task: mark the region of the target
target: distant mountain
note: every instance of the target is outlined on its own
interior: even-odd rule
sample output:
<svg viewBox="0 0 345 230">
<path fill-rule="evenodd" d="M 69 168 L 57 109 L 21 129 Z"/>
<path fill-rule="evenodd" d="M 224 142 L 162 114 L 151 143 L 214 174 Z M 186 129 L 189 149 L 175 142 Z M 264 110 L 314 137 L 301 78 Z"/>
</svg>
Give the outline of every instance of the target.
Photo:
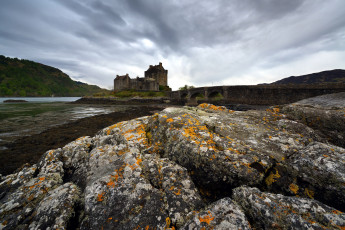
<svg viewBox="0 0 345 230">
<path fill-rule="evenodd" d="M 66 74 L 59 69 L 24 59 L 11 58 L 0 55 L 0 96 L 78 96 L 84 96 L 107 91 L 106 90 L 94 85 L 89 85 L 85 83 L 74 81 Z"/>
<path fill-rule="evenodd" d="M 274 84 L 317 84 L 334 83 L 345 84 L 345 70 L 337 69 L 334 70 L 324 71 L 323 72 L 308 74 L 307 75 L 295 76 L 288 77 L 278 81 L 271 83 Z"/>
</svg>

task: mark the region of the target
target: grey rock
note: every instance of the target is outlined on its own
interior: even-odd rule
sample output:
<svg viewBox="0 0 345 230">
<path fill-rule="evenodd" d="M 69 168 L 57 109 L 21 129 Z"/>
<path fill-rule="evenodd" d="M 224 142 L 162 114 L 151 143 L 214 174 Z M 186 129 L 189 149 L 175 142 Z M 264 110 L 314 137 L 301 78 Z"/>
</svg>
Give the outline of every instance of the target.
<svg viewBox="0 0 345 230">
<path fill-rule="evenodd" d="M 242 210 L 228 197 L 217 201 L 211 204 L 202 210 L 200 211 L 194 211 L 188 214 L 189 219 L 186 223 L 181 229 L 191 230 L 194 229 L 219 229 L 228 230 L 232 229 L 234 230 L 241 229 L 245 230 L 246 229 L 251 229 L 250 225 Z"/>
<path fill-rule="evenodd" d="M 258 213 L 259 227 L 273 228 L 277 226 L 285 226 L 285 220 L 271 219 L 271 215 L 265 214 L 271 212 L 270 206 L 261 205 L 257 210 L 256 202 L 245 200 L 255 196 L 249 194 L 267 194 L 270 200 L 277 199 L 290 207 L 299 203 L 306 210 L 312 210 L 313 216 L 311 228 L 343 226 L 343 214 L 345 203 L 345 149 L 329 143 L 327 139 L 312 128 L 300 122 L 291 120 L 276 107 L 263 111 L 233 111 L 207 104 L 202 104 L 197 107 L 169 108 L 155 115 L 118 123 L 101 130 L 93 137 L 81 137 L 62 148 L 46 152 L 38 163 L 32 166 L 26 165 L 13 174 L 0 177 L 0 223 L 2 229 L 26 228 L 39 229 L 47 228 L 114 229 L 198 229 L 202 227 L 220 229 L 250 229 L 249 222 L 255 219 L 252 213 Z M 286 216 L 286 220 L 299 221 L 299 225 L 290 226 L 310 226 L 304 220 L 305 214 L 301 212 L 295 217 Z M 241 186 L 256 187 L 267 193 Z M 321 207 L 325 212 L 314 211 L 314 207 Z"/>
<path fill-rule="evenodd" d="M 282 111 L 290 118 L 303 123 L 307 125 L 320 132 L 324 136 L 328 138 L 332 143 L 338 146 L 345 147 L 345 92 L 341 92 L 343 93 L 332 94 L 320 96 L 303 100 L 283 107 Z"/>
<path fill-rule="evenodd" d="M 200 196 L 193 182 L 189 176 L 186 169 L 178 165 L 174 162 L 172 162 L 165 158 L 160 159 L 155 155 L 146 154 L 142 164 L 146 177 L 154 187 L 160 189 L 164 194 L 166 205 L 172 225 L 179 227 L 185 222 L 186 216 L 189 212 L 199 209 L 205 205 Z"/>
<path fill-rule="evenodd" d="M 71 183 L 66 183 L 49 192 L 47 196 L 39 203 L 35 214 L 29 227 L 31 229 L 45 229 L 49 228 L 56 229 L 67 229 L 67 226 L 73 215 L 75 215 L 75 207 L 80 195 L 77 186 Z"/>
<path fill-rule="evenodd" d="M 310 199 L 295 197 L 289 197 L 278 194 L 265 193 L 256 188 L 251 188 L 245 186 L 234 189 L 233 196 L 233 200 L 237 202 L 244 211 L 247 216 L 252 220 L 253 227 L 259 229 L 343 229 L 345 226 L 345 214 L 320 202 Z"/>
</svg>

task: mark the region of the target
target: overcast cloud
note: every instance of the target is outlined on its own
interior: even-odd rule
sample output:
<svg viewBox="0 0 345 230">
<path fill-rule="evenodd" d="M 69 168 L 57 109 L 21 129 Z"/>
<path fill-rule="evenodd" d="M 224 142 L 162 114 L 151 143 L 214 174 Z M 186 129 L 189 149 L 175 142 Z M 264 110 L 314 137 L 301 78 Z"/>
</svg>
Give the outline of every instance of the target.
<svg viewBox="0 0 345 230">
<path fill-rule="evenodd" d="M 71 78 L 112 89 L 114 76 L 129 73 L 131 77 L 142 76 L 149 65 L 163 62 L 163 66 L 169 70 L 168 80 L 170 85 L 174 90 L 186 84 L 196 86 L 229 85 L 268 83 L 293 75 L 299 75 L 333 69 L 345 69 L 345 0 L 213 0 L 173 0 L 167 1 L 151 0 L 0 0 L 0 54 L 7 56 L 31 60 L 56 67 L 69 74 Z"/>
</svg>

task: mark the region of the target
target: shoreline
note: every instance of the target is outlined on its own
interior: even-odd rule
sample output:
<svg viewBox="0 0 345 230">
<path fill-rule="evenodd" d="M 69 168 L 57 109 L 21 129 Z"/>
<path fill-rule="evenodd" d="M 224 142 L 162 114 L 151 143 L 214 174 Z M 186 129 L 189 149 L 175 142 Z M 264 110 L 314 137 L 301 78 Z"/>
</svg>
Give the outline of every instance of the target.
<svg viewBox="0 0 345 230">
<path fill-rule="evenodd" d="M 115 123 L 140 117 L 151 115 L 158 111 L 160 111 L 169 106 L 170 105 L 142 105 L 144 106 L 131 107 L 123 111 L 93 116 L 79 119 L 75 121 L 50 128 L 40 133 L 20 138 L 11 143 L 6 144 L 7 149 L 0 150 L 0 174 L 7 175 L 14 172 L 23 165 L 27 163 L 32 164 L 36 163 L 45 152 L 52 149 L 56 149 L 64 146 L 70 142 L 82 136 L 93 136 L 100 130 Z"/>
<path fill-rule="evenodd" d="M 70 103 L 75 104 L 93 104 L 114 105 L 173 105 L 173 104 L 170 99 L 166 97 L 150 98 L 114 98 L 110 97 L 106 98 L 100 97 L 83 97 L 73 102 Z"/>
</svg>

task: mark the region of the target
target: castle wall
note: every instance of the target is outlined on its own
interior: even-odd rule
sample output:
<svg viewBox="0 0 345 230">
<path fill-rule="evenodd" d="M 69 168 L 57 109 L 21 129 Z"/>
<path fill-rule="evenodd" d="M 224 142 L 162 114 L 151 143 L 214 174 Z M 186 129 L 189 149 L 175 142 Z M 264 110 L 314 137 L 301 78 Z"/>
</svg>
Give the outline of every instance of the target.
<svg viewBox="0 0 345 230">
<path fill-rule="evenodd" d="M 168 70 L 163 69 L 162 63 L 158 63 L 160 64 L 155 66 L 150 65 L 149 69 L 145 72 L 145 76 L 146 77 L 142 78 L 137 77 L 136 79 L 131 79 L 128 74 L 121 76 L 116 75 L 118 76 L 114 79 L 114 91 L 118 91 L 123 90 L 132 89 L 140 91 L 159 91 L 159 87 L 160 85 L 164 86 L 168 86 L 167 82 L 167 78 Z"/>
<path fill-rule="evenodd" d="M 150 65 L 149 69 L 146 71 L 145 72 L 145 78 L 152 78 L 156 80 L 159 84 L 160 85 L 164 86 L 168 86 L 167 78 L 168 72 L 168 70 L 165 70 L 162 65 L 162 63 L 158 63 L 160 64 L 155 66 Z"/>
<path fill-rule="evenodd" d="M 132 89 L 142 91 L 140 90 L 153 91 L 159 91 L 159 85 L 157 81 L 145 79 L 146 78 L 137 78 L 135 79 L 131 79 L 130 82 L 130 88 Z"/>
<path fill-rule="evenodd" d="M 129 80 L 127 79 L 114 79 L 114 90 L 117 91 L 127 89 L 131 88 L 130 87 Z"/>
</svg>

